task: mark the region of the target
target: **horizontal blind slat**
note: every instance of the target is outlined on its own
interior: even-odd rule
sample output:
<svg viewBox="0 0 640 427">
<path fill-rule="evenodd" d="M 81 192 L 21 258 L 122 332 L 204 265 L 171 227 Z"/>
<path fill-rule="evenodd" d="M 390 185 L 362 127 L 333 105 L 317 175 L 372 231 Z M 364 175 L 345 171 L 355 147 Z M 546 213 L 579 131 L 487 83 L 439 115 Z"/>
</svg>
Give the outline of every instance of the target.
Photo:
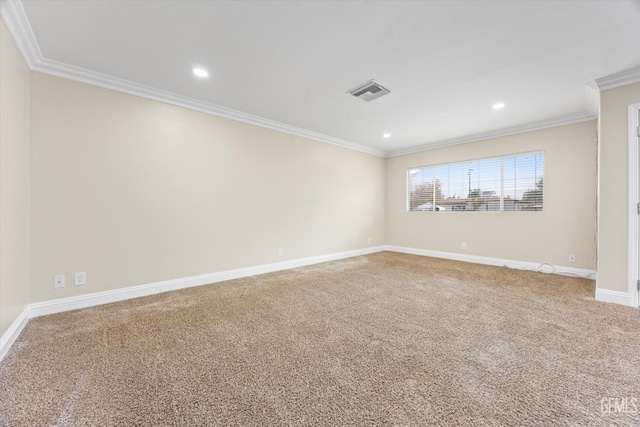
<svg viewBox="0 0 640 427">
<path fill-rule="evenodd" d="M 408 169 L 409 211 L 499 211 L 503 205 L 504 211 L 520 211 L 543 210 L 544 176 L 544 152 L 534 152 L 439 165 Z"/>
</svg>

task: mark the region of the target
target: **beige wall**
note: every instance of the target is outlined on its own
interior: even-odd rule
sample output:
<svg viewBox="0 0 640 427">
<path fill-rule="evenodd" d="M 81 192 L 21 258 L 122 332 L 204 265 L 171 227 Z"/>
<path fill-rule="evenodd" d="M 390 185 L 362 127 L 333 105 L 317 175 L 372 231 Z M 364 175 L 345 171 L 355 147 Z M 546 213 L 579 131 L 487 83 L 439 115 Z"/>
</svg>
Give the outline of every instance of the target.
<svg viewBox="0 0 640 427">
<path fill-rule="evenodd" d="M 31 76 L 31 201 L 32 205 L 31 302 L 83 294 L 256 265 L 368 247 L 367 238 L 372 237 L 372 245 L 382 244 L 384 205 L 384 159 L 322 143 L 117 92 L 34 72 Z M 75 271 L 87 271 L 88 285 L 76 288 L 70 282 Z M 68 284 L 64 289 L 53 289 L 52 278 L 65 273 Z M 276 258 L 277 247 L 284 249 L 284 258 Z"/>
<path fill-rule="evenodd" d="M 29 83 L 29 71 L 4 23 L 0 20 L 0 337 L 4 334 L 28 303 L 29 273 Z"/>
<path fill-rule="evenodd" d="M 391 245 L 514 260 L 590 269 L 595 269 L 595 242 L 596 126 L 595 120 L 581 123 L 519 134 L 391 158 L 387 162 L 386 242 Z M 545 212 L 476 212 L 406 212 L 406 170 L 411 167 L 460 161 L 543 149 L 545 153 Z M 576 254 L 576 263 L 571 265 L 568 261 L 569 254 Z M 465 252 L 460 249 L 461 242 L 466 242 L 469 247 Z"/>
<path fill-rule="evenodd" d="M 628 105 L 640 103 L 640 84 L 634 84 L 601 92 L 600 107 L 599 137 L 598 218 L 598 288 L 624 292 L 628 292 L 628 148 Z"/>
<path fill-rule="evenodd" d="M 0 185 L 0 333 L 4 332 L 28 302 L 35 302 L 213 272 L 366 247 L 369 236 L 373 245 L 386 244 L 591 269 L 595 269 L 595 121 L 581 123 L 384 159 L 205 114 L 34 72 L 30 73 L 2 23 Z M 545 150 L 545 213 L 406 213 L 406 168 L 536 150 Z M 627 292 L 626 140 L 628 104 L 640 102 L 640 84 L 602 92 L 600 125 L 598 287 Z M 88 285 L 75 288 L 72 283 L 74 271 L 87 271 Z M 53 290 L 52 276 L 66 274 L 67 287 Z M 568 264 L 569 252 L 578 255 L 576 264 Z M 276 248 L 284 248 L 284 258 L 276 258 Z M 462 241 L 467 242 L 468 251 L 459 250 Z"/>
</svg>

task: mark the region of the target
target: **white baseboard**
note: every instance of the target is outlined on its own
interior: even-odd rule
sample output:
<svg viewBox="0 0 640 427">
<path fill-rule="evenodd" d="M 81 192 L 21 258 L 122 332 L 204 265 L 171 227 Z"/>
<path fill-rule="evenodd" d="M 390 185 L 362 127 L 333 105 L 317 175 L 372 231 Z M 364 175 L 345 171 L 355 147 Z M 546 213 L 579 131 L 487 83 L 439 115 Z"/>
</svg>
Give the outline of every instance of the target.
<svg viewBox="0 0 640 427">
<path fill-rule="evenodd" d="M 34 303 L 30 304 L 30 318 L 61 312 L 78 309 L 146 296 L 170 291 L 252 276 L 300 267 L 315 264 L 379 252 L 383 250 L 383 245 L 369 248 L 292 260 L 231 270 L 141 285 L 67 298 Z"/>
<path fill-rule="evenodd" d="M 20 334 L 27 323 L 29 319 L 29 312 L 30 308 L 28 304 L 10 326 L 6 332 L 0 337 L 0 360 L 1 362 L 17 338 Z"/>
<path fill-rule="evenodd" d="M 286 261 L 243 268 L 165 281 L 102 292 L 29 304 L 12 324 L 5 334 L 0 338 L 0 361 L 2 360 L 24 328 L 29 319 L 45 315 L 84 308 L 171 291 L 181 289 L 274 272 L 342 259 L 375 253 L 385 250 L 383 245 L 374 247 Z"/>
<path fill-rule="evenodd" d="M 629 293 L 625 292 L 615 291 L 604 289 L 596 288 L 595 295 L 596 302 L 597 301 L 612 303 L 629 306 L 632 306 L 631 301 Z"/>
<path fill-rule="evenodd" d="M 454 260 L 473 263 L 513 268 L 516 269 L 548 273 L 586 278 L 596 281 L 596 271 L 572 267 L 560 266 L 556 266 L 546 263 L 537 263 L 481 256 L 421 249 L 389 245 L 385 245 L 385 250 L 395 252 L 424 256 Z"/>
<path fill-rule="evenodd" d="M 385 245 L 362 249 L 261 265 L 159 282 L 66 298 L 33 303 L 29 304 L 0 339 L 0 361 L 2 360 L 30 318 L 72 310 L 84 308 L 181 289 L 274 272 L 379 252 L 388 251 L 455 260 L 467 262 L 507 267 L 534 271 L 592 278 L 595 280 L 595 271 L 568 267 L 561 267 L 535 263 L 437 251 Z M 596 300 L 628 305 L 628 294 L 614 291 L 596 290 Z"/>
</svg>

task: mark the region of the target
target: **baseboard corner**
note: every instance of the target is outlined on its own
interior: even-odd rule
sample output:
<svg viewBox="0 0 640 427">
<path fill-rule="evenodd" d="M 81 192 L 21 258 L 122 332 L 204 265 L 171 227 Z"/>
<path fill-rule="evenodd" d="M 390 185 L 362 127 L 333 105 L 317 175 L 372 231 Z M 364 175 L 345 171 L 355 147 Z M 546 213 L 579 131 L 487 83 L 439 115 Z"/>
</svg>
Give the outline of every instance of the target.
<svg viewBox="0 0 640 427">
<path fill-rule="evenodd" d="M 2 361 L 26 325 L 29 319 L 30 306 L 28 304 L 18 316 L 3 335 L 0 338 L 0 361 Z"/>
<path fill-rule="evenodd" d="M 631 306 L 631 300 L 628 292 L 622 292 L 599 288 L 596 287 L 595 294 L 595 300 L 597 301 L 611 303 L 628 306 Z"/>
<path fill-rule="evenodd" d="M 386 245 L 385 250 L 389 251 L 429 257 L 439 258 L 479 264 L 490 265 L 515 269 L 569 276 L 596 280 L 597 274 L 596 270 L 590 270 L 579 268 L 563 266 L 551 266 L 550 264 L 489 257 L 483 256 L 423 249 L 390 245 Z M 544 266 L 551 267 L 551 272 L 546 268 Z"/>
</svg>

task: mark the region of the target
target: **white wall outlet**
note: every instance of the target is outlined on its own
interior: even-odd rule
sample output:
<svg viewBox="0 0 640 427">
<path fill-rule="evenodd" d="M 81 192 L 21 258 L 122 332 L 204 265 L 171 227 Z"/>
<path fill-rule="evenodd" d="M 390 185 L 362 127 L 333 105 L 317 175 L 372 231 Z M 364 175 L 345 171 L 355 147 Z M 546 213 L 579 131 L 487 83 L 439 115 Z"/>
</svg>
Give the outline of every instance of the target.
<svg viewBox="0 0 640 427">
<path fill-rule="evenodd" d="M 75 275 L 75 286 L 84 285 L 86 284 L 86 272 L 76 272 Z"/>
<path fill-rule="evenodd" d="M 576 255 L 574 254 L 570 254 L 569 257 L 569 262 L 571 263 L 575 263 L 576 261 Z"/>
<path fill-rule="evenodd" d="M 57 275 L 59 276 L 54 276 L 54 288 L 60 288 L 65 287 L 65 276 L 63 275 Z"/>
<path fill-rule="evenodd" d="M 280 258 L 283 256 L 283 249 L 279 248 L 277 250 L 277 257 Z"/>
<path fill-rule="evenodd" d="M 368 237 L 367 243 L 370 244 L 372 243 L 372 238 L 370 237 Z"/>
<path fill-rule="evenodd" d="M 461 245 L 461 250 L 467 250 L 467 244 L 466 242 L 462 242 Z"/>
</svg>

